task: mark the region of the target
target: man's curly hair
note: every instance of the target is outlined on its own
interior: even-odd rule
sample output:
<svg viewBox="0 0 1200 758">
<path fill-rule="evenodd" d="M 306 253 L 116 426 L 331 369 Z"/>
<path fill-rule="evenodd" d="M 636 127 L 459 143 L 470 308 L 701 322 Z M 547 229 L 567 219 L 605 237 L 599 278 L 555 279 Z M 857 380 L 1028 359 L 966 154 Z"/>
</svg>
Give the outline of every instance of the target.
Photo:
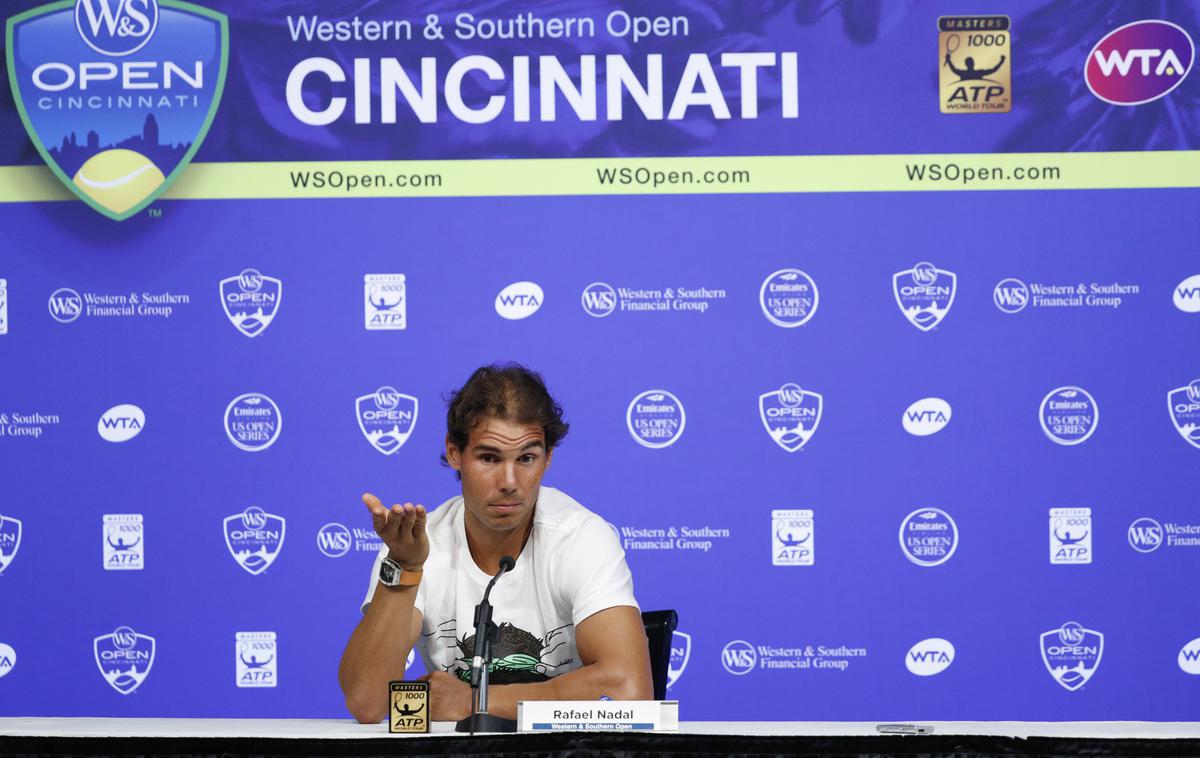
<svg viewBox="0 0 1200 758">
<path fill-rule="evenodd" d="M 569 425 L 562 419 L 563 409 L 551 396 L 540 374 L 516 363 L 499 363 L 481 367 L 474 372 L 462 388 L 448 395 L 447 431 L 449 442 L 461 452 L 467 448 L 471 431 L 486 418 L 491 417 L 541 426 L 544 431 L 547 452 L 554 449 L 568 433 Z M 444 452 L 441 457 L 443 464 L 449 465 Z"/>
</svg>

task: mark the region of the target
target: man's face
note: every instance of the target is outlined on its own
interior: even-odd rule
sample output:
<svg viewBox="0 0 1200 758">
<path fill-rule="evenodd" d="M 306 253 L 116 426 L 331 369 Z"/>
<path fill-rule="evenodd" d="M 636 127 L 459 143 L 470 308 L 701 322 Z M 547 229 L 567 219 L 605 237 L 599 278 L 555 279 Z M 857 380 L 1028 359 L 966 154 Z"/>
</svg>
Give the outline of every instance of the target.
<svg viewBox="0 0 1200 758">
<path fill-rule="evenodd" d="M 460 473 L 469 529 L 479 529 L 501 536 L 524 527 L 529 523 L 539 494 L 541 480 L 550 462 L 551 452 L 546 451 L 543 427 L 488 416 L 472 430 L 465 450 L 460 450 L 447 441 L 447 458 L 451 466 Z"/>
</svg>

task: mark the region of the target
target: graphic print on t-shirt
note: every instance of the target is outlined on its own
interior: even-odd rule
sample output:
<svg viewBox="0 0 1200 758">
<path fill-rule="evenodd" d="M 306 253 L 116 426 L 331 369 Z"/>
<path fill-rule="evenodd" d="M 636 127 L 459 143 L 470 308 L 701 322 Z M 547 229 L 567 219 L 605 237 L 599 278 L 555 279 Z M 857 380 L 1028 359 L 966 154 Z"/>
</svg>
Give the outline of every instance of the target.
<svg viewBox="0 0 1200 758">
<path fill-rule="evenodd" d="M 571 624 L 549 631 L 543 639 L 506 621 L 499 624 L 499 641 L 492 646 L 492 660 L 489 666 L 489 683 L 497 685 L 542 682 L 557 674 L 557 669 L 574 663 L 573 646 L 569 644 Z M 434 638 L 429 643 L 436 645 L 438 640 L 454 640 L 453 645 L 457 647 L 459 655 L 445 669 L 465 682 L 470 682 L 470 661 L 474 654 L 475 634 L 465 635 L 460 639 L 455 638 L 456 618 L 439 625 L 433 634 L 426 636 Z"/>
</svg>

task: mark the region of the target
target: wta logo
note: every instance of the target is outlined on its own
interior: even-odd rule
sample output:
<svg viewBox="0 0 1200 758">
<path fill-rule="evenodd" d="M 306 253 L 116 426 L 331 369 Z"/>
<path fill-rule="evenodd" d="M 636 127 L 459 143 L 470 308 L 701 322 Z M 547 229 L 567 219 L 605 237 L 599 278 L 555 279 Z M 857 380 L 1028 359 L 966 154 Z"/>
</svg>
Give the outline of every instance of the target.
<svg viewBox="0 0 1200 758">
<path fill-rule="evenodd" d="M 1185 313 L 1200 313 L 1200 274 L 1188 277 L 1178 284 L 1173 293 L 1173 302 L 1176 308 Z"/>
<path fill-rule="evenodd" d="M 1200 638 L 1196 638 L 1185 645 L 1180 651 L 1177 658 L 1178 665 L 1185 673 L 1193 675 L 1200 675 Z"/>
<path fill-rule="evenodd" d="M 13 96 L 29 137 L 52 171 L 73 192 L 95 210 L 117 221 L 129 218 L 158 198 L 182 172 L 202 143 L 221 99 L 228 63 L 228 24 L 225 15 L 175 0 L 70 0 L 44 5 L 9 18 L 6 28 L 6 56 Z"/>
<path fill-rule="evenodd" d="M 929 638 L 913 645 L 906 654 L 904 662 L 908 671 L 914 675 L 924 677 L 936 675 L 947 669 L 954 660 L 955 648 L 951 642 L 942 638 Z"/>
<path fill-rule="evenodd" d="M 1089 53 L 1084 69 L 1085 81 L 1094 95 L 1105 102 L 1116 105 L 1131 106 L 1151 102 L 1165 96 L 1177 87 L 1189 73 L 1194 59 L 1194 44 L 1189 34 L 1176 24 L 1160 20 L 1141 20 L 1117 28 L 1105 35 Z"/>
</svg>

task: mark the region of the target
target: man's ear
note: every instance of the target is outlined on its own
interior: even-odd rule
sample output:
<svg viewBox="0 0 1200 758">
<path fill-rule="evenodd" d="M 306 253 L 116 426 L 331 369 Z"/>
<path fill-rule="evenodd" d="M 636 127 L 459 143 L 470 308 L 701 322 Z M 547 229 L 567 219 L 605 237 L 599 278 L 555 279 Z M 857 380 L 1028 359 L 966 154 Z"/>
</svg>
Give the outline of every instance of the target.
<svg viewBox="0 0 1200 758">
<path fill-rule="evenodd" d="M 445 443 L 446 458 L 449 465 L 456 471 L 461 471 L 461 459 L 462 451 L 452 443 L 449 435 L 446 436 Z"/>
<path fill-rule="evenodd" d="M 552 447 L 551 449 L 547 451 L 546 456 L 546 468 L 551 464 L 554 450 Z"/>
</svg>

